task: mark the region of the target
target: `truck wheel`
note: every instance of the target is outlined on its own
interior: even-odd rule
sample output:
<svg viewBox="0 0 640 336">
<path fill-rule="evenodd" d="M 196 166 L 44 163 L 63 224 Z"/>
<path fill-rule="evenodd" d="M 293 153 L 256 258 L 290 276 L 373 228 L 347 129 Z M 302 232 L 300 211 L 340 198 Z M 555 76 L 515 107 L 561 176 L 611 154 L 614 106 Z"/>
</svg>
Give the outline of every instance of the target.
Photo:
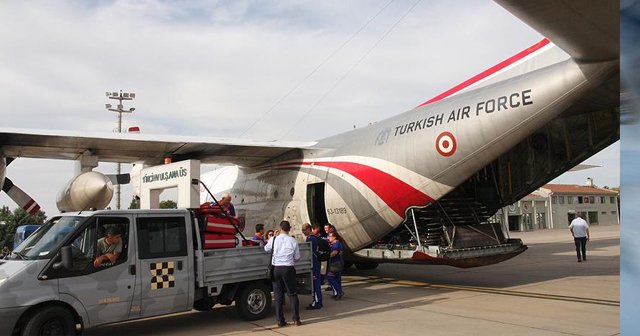
<svg viewBox="0 0 640 336">
<path fill-rule="evenodd" d="M 360 270 L 371 270 L 377 268 L 379 264 L 375 262 L 368 262 L 362 261 L 358 261 L 354 263 L 357 269 Z"/>
<path fill-rule="evenodd" d="M 194 302 L 193 308 L 198 311 L 208 311 L 212 310 L 215 304 L 214 298 L 206 297 L 201 299 Z"/>
<path fill-rule="evenodd" d="M 30 318 L 23 329 L 22 336 L 49 335 L 71 335 L 75 334 L 75 321 L 74 317 L 70 311 L 62 307 L 56 306 L 50 306 L 36 311 Z"/>
<path fill-rule="evenodd" d="M 265 284 L 258 282 L 252 282 L 243 286 L 235 300 L 236 309 L 241 318 L 251 321 L 261 319 L 267 316 L 271 308 L 271 293 L 269 289 Z"/>
</svg>

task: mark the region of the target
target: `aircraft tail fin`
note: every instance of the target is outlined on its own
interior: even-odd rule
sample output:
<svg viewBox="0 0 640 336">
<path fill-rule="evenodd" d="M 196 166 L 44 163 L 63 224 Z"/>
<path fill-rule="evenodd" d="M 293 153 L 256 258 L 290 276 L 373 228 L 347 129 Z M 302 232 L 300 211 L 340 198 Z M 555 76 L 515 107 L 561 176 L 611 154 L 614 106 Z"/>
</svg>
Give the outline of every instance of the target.
<svg viewBox="0 0 640 336">
<path fill-rule="evenodd" d="M 514 55 L 478 74 L 462 82 L 448 90 L 432 98 L 417 106 L 417 108 L 451 97 L 470 90 L 479 88 L 539 69 L 559 62 L 568 59 L 570 56 L 562 50 L 554 45 L 549 39 L 545 38 L 540 41 Z"/>
</svg>

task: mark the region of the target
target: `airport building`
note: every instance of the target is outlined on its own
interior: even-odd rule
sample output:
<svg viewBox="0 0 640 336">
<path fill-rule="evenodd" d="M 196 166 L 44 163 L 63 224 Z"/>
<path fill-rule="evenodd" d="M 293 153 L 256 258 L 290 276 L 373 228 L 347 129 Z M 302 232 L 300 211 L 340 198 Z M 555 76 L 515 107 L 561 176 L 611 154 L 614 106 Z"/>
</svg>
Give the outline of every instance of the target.
<svg viewBox="0 0 640 336">
<path fill-rule="evenodd" d="M 508 231 L 529 231 L 543 229 L 557 229 L 566 228 L 578 213 L 591 225 L 619 225 L 619 215 L 618 192 L 610 189 L 596 187 L 589 178 L 587 185 L 549 184 L 545 185 L 521 200 L 504 208 L 494 218 L 501 222 Z"/>
</svg>

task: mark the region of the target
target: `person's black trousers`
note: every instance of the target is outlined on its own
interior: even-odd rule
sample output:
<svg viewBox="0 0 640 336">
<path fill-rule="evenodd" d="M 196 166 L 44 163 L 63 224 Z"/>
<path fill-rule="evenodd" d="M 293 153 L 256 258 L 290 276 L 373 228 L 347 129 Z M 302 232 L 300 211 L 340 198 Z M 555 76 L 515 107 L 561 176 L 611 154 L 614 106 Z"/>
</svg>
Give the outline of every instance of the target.
<svg viewBox="0 0 640 336">
<path fill-rule="evenodd" d="M 276 316 L 278 322 L 285 322 L 283 310 L 284 294 L 285 288 L 289 297 L 291 306 L 292 318 L 295 321 L 300 319 L 299 312 L 299 302 L 296 289 L 296 274 L 294 266 L 274 266 L 274 272 L 273 281 L 272 283 L 274 292 Z"/>
<path fill-rule="evenodd" d="M 586 260 L 586 246 L 587 238 L 585 237 L 574 237 L 574 239 L 576 250 L 578 260 Z M 582 256 L 581 258 L 581 254 L 582 252 Z"/>
</svg>

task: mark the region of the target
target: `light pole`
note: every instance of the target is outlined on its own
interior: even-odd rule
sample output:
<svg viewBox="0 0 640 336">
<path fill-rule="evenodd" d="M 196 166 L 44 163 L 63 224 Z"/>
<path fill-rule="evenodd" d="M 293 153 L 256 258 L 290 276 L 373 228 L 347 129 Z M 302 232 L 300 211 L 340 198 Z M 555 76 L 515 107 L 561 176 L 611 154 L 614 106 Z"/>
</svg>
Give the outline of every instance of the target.
<svg viewBox="0 0 640 336">
<path fill-rule="evenodd" d="M 106 92 L 106 97 L 110 99 L 114 99 L 119 101 L 117 108 L 112 108 L 112 104 L 107 103 L 105 106 L 107 110 L 118 113 L 118 125 L 117 132 L 122 134 L 122 113 L 131 113 L 136 109 L 132 107 L 127 110 L 123 109 L 123 100 L 133 100 L 135 97 L 135 93 L 131 93 L 127 92 L 123 93 L 121 89 L 119 92 Z M 121 193 L 120 186 L 118 183 L 116 186 L 116 209 L 120 209 L 121 197 Z M 121 173 L 121 163 L 117 163 L 117 174 L 120 175 Z"/>
</svg>

